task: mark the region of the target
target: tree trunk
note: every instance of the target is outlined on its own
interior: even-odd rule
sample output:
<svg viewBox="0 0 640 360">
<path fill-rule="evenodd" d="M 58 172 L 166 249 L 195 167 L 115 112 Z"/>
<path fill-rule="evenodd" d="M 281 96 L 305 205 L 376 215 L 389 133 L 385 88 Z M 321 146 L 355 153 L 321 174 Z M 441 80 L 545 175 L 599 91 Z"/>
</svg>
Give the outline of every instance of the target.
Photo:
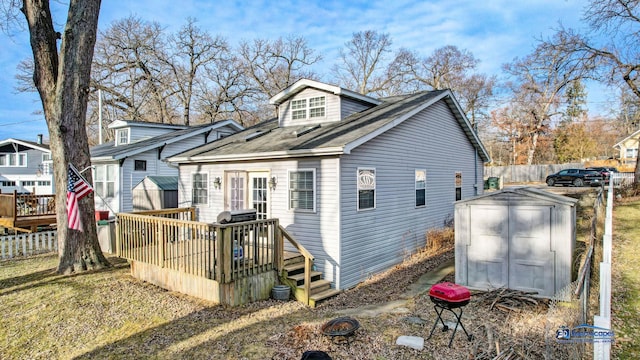
<svg viewBox="0 0 640 360">
<path fill-rule="evenodd" d="M 100 249 L 96 232 L 93 196 L 89 195 L 78 201 L 84 232 L 69 229 L 66 207 L 67 169 L 70 162 L 80 170 L 90 165 L 90 157 L 86 126 L 86 116 L 92 58 L 96 37 L 100 0 L 70 0 L 67 23 L 63 34 L 59 34 L 55 31 L 48 1 L 36 0 L 24 0 L 22 10 L 29 24 L 30 40 L 34 58 L 34 82 L 41 98 L 50 136 L 50 147 L 54 164 L 54 179 L 56 191 L 56 206 L 59 253 L 58 272 L 64 274 L 110 266 Z M 59 55 L 56 42 L 61 36 L 62 40 Z M 87 180 L 91 183 L 91 177 L 88 173 Z"/>
</svg>

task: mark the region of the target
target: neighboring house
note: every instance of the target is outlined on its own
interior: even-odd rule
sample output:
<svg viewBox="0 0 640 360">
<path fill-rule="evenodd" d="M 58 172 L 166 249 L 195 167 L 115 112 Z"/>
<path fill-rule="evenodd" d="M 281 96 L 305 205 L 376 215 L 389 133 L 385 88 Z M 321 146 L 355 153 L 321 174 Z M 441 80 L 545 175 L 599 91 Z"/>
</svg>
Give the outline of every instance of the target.
<svg viewBox="0 0 640 360">
<path fill-rule="evenodd" d="M 38 134 L 36 142 L 16 139 L 8 139 L 0 141 L 0 191 L 3 193 L 13 192 L 15 190 L 19 193 L 29 193 L 41 195 L 54 193 L 53 174 L 53 170 L 49 145 L 43 143 L 42 139 L 42 135 Z"/>
<path fill-rule="evenodd" d="M 168 157 L 191 148 L 214 141 L 243 129 L 240 125 L 231 120 L 227 120 L 214 123 L 191 127 L 176 125 L 130 121 L 116 121 L 108 126 L 115 132 L 115 141 L 96 146 L 91 149 L 91 161 L 93 168 L 93 178 L 96 197 L 95 204 L 97 210 L 116 212 L 129 212 L 133 210 L 132 195 L 132 189 L 148 175 L 157 176 L 178 176 L 178 169 L 167 164 L 164 160 Z"/>
<path fill-rule="evenodd" d="M 635 166 L 637 160 L 638 152 L 640 137 L 640 130 L 639 130 L 626 137 L 614 145 L 613 147 L 619 149 L 619 154 L 620 164 L 623 165 Z"/>
<path fill-rule="evenodd" d="M 314 256 L 317 269 L 338 289 L 353 287 L 371 275 L 392 267 L 425 243 L 427 231 L 432 228 L 440 228 L 453 219 L 455 201 L 483 193 L 483 166 L 490 158 L 450 91 L 443 90 L 377 99 L 324 83 L 302 79 L 270 99 L 279 116 L 218 141 L 170 157 L 167 161 L 180 165 L 179 202 L 197 207 L 199 221 L 215 222 L 220 211 L 255 208 L 260 218 L 275 218 Z"/>
</svg>

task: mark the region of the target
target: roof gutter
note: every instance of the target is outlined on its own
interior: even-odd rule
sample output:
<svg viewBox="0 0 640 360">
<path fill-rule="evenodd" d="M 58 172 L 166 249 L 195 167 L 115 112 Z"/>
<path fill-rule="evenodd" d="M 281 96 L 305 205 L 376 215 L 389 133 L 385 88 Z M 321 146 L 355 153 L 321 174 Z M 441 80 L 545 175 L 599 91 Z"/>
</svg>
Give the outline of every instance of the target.
<svg viewBox="0 0 640 360">
<path fill-rule="evenodd" d="M 287 158 L 311 156 L 341 155 L 346 153 L 343 147 L 332 147 L 330 148 L 308 149 L 266 152 L 241 154 L 221 155 L 196 156 L 190 157 L 172 157 L 167 159 L 168 162 L 177 163 L 183 163 L 188 162 L 192 163 L 207 162 L 223 162 L 236 161 L 259 160 L 280 159 Z"/>
</svg>

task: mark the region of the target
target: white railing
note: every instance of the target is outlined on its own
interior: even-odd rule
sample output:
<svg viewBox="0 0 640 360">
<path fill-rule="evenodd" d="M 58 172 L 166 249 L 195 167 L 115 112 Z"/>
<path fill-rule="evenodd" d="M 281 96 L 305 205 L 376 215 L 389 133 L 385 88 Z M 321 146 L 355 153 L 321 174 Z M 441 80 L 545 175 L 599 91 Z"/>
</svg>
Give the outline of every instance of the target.
<svg viewBox="0 0 640 360">
<path fill-rule="evenodd" d="M 619 186 L 629 185 L 633 183 L 635 174 L 631 172 L 627 172 L 623 173 L 612 173 L 610 179 L 613 181 L 611 181 L 615 187 L 621 187 Z"/>
<path fill-rule="evenodd" d="M 595 315 L 593 323 L 596 327 L 611 329 L 611 263 L 612 241 L 612 217 L 614 192 L 613 187 L 614 182 L 610 182 L 609 186 L 609 190 L 607 194 L 607 203 L 605 217 L 605 231 L 603 237 L 603 258 L 600 264 L 599 281 L 600 286 L 599 303 L 599 315 Z M 602 359 L 606 360 L 610 359 L 611 349 L 611 342 L 603 341 L 605 342 L 595 342 L 593 349 L 593 359 L 598 360 Z"/>
<path fill-rule="evenodd" d="M 47 231 L 34 233 L 0 236 L 0 255 L 2 259 L 10 259 L 15 257 L 26 256 L 57 251 L 58 247 L 57 240 L 57 231 Z"/>
</svg>

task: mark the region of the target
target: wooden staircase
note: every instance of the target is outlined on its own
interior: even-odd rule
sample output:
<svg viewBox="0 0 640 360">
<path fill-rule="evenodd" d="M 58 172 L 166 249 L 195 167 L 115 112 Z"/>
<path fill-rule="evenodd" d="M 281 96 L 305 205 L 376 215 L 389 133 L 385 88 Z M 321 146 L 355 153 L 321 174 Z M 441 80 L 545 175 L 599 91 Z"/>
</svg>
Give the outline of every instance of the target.
<svg viewBox="0 0 640 360">
<path fill-rule="evenodd" d="M 292 253 L 288 253 L 285 257 L 283 270 L 280 277 L 281 282 L 292 288 L 292 292 L 296 299 L 306 304 L 305 283 L 305 258 L 302 254 Z M 314 307 L 323 301 L 341 293 L 341 290 L 332 289 L 329 281 L 323 279 L 321 272 L 310 270 L 310 281 L 308 303 L 309 307 Z"/>
</svg>

